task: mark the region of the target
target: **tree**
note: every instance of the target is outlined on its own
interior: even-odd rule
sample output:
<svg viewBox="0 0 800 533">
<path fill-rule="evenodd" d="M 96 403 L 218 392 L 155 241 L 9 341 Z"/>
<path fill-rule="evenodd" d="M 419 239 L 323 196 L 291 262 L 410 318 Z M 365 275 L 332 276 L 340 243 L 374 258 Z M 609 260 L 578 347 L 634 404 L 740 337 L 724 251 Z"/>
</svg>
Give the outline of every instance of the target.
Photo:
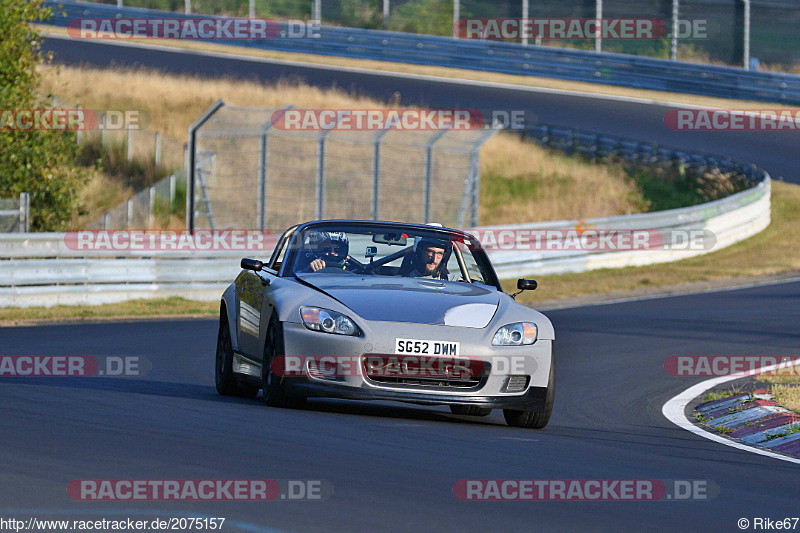
<svg viewBox="0 0 800 533">
<path fill-rule="evenodd" d="M 0 125 L 0 191 L 14 193 L 29 192 L 31 205 L 31 228 L 35 231 L 50 231 L 63 229 L 72 214 L 80 188 L 85 183 L 86 171 L 75 164 L 78 152 L 75 132 L 46 130 L 18 130 L 4 120 Z M 0 74 L 0 111 L 5 112 L 5 117 L 14 116 L 18 111 L 46 107 L 38 90 L 39 77 L 36 69 L 43 61 L 39 32 L 30 24 L 35 21 L 47 20 L 52 13 L 41 4 L 41 0 L 0 0 Z"/>
</svg>

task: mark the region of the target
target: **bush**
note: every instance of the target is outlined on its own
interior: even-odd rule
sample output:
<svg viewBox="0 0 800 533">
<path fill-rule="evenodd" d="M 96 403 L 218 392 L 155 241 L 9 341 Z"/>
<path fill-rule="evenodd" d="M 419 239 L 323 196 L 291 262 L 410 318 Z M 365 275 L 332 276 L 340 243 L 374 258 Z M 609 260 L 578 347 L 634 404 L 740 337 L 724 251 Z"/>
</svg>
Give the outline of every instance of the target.
<svg viewBox="0 0 800 533">
<path fill-rule="evenodd" d="M 78 150 L 75 132 L 55 131 L 16 131 L 3 122 L 0 126 L 0 189 L 14 193 L 29 192 L 31 204 L 31 230 L 36 231 L 50 231 L 62 229 L 71 216 L 76 204 L 77 194 L 86 179 L 86 171 L 74 167 L 74 163 Z M 51 13 L 37 0 L 4 0 L 0 15 L 0 80 L 0 110 L 44 108 L 37 95 L 38 77 L 35 66 L 43 60 L 40 51 L 40 36 L 29 22 L 48 19 Z"/>
</svg>

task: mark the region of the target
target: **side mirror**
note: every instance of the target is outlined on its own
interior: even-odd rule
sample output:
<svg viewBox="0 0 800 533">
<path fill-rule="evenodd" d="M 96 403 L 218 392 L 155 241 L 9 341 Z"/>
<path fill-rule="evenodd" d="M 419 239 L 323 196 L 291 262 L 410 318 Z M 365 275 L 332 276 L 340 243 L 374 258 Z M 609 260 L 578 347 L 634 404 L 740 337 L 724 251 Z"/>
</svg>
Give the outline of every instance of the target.
<svg viewBox="0 0 800 533">
<path fill-rule="evenodd" d="M 517 287 L 520 291 L 529 290 L 535 290 L 538 285 L 537 281 L 532 279 L 526 279 L 518 279 Z"/>
<path fill-rule="evenodd" d="M 247 258 L 242 258 L 240 265 L 242 269 L 256 271 L 260 271 L 264 268 L 264 263 L 258 260 Z"/>
</svg>

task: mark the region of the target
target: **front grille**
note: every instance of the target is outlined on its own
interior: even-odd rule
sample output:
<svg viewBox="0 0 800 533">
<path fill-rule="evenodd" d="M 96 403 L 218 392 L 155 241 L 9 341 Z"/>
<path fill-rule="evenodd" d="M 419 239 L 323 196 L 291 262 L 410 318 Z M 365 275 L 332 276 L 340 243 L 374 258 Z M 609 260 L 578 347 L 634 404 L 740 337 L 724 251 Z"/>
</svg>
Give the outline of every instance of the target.
<svg viewBox="0 0 800 533">
<path fill-rule="evenodd" d="M 390 364 L 383 367 L 375 365 L 375 358 L 381 358 L 388 362 L 398 360 L 398 356 L 386 355 L 371 355 L 362 357 L 362 372 L 366 380 L 380 385 L 407 388 L 418 388 L 428 390 L 445 390 L 449 389 L 470 390 L 476 390 L 483 387 L 490 373 L 491 365 L 487 362 L 461 358 L 421 357 L 406 359 L 425 359 L 425 364 L 419 365 L 416 369 L 413 365 L 406 367 L 401 364 L 399 368 L 393 368 Z"/>
</svg>

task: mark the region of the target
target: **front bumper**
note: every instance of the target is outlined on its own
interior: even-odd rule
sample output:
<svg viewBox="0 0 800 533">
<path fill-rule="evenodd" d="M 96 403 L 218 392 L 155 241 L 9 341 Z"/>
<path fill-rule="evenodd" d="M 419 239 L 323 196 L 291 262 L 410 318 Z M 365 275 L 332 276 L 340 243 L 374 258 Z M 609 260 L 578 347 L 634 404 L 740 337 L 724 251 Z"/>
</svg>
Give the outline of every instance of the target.
<svg viewBox="0 0 800 533">
<path fill-rule="evenodd" d="M 308 330 L 301 324 L 286 322 L 284 326 L 284 346 L 286 355 L 350 357 L 394 353 L 394 338 L 411 338 L 459 342 L 462 346 L 459 354 L 486 362 L 486 373 L 479 386 L 469 388 L 428 386 L 378 382 L 357 372 L 349 375 L 328 379 L 307 373 L 303 375 L 283 378 L 284 387 L 288 395 L 311 397 L 330 397 L 361 400 L 390 400 L 432 405 L 448 404 L 532 411 L 544 411 L 552 354 L 552 340 L 540 339 L 532 345 L 517 347 L 492 347 L 488 330 L 401 323 L 379 323 L 380 331 L 372 331 L 362 326 L 362 336 L 354 337 L 327 334 Z M 528 385 L 523 391 L 505 392 L 509 375 L 528 375 Z M 505 372 L 501 368 L 505 361 L 517 361 L 520 366 L 507 366 Z"/>
</svg>

